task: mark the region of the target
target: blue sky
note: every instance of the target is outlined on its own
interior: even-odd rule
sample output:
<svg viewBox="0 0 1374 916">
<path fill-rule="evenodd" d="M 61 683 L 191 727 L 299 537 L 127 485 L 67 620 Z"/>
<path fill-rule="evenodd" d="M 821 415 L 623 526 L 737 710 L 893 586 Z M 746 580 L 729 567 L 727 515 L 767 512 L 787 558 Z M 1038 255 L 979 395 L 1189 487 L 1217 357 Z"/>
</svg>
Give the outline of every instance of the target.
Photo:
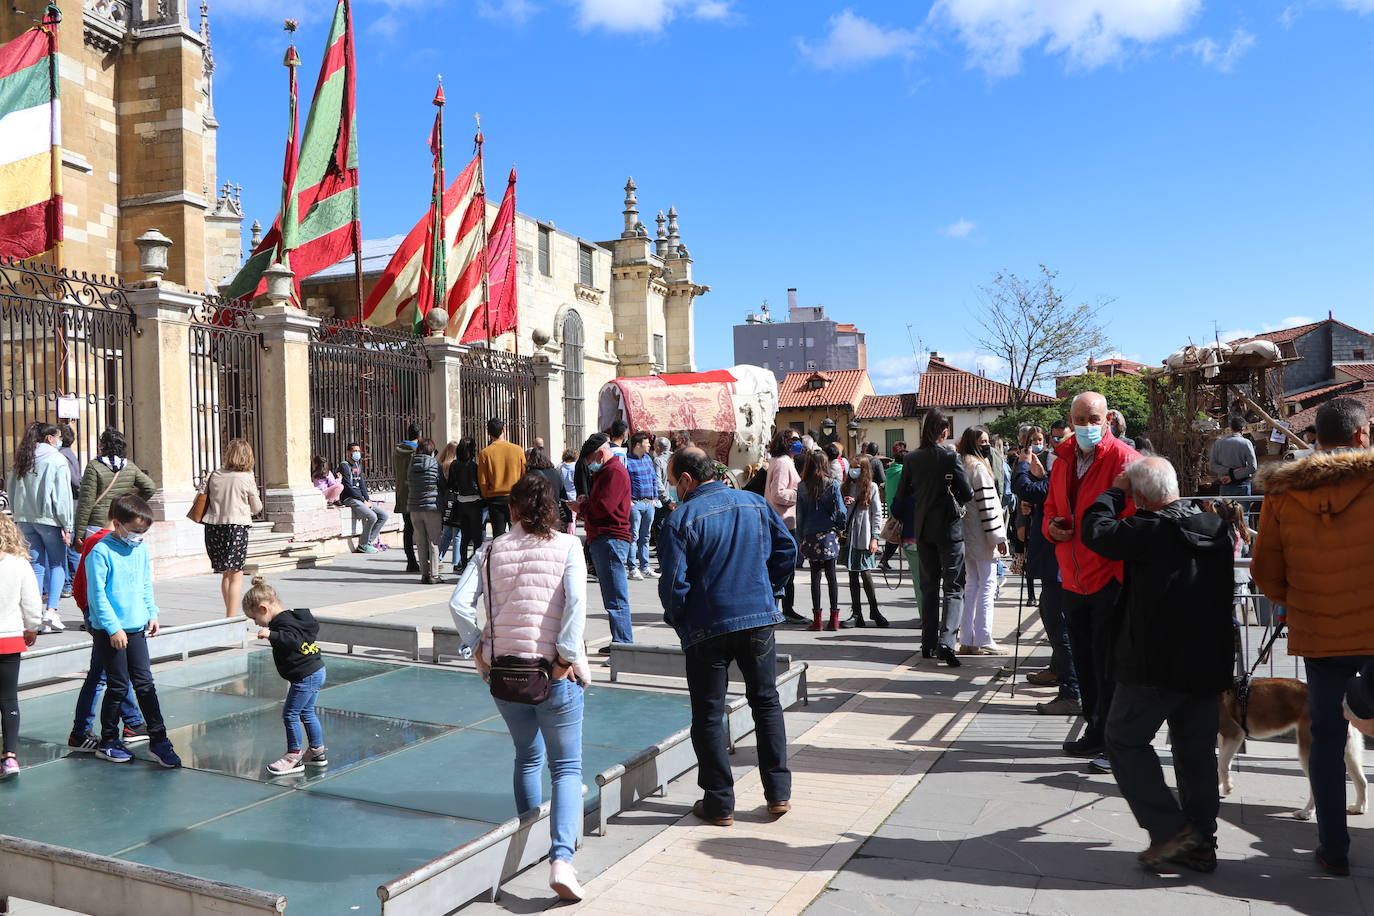
<svg viewBox="0 0 1374 916">
<path fill-rule="evenodd" d="M 422 213 L 429 194 L 428 134 L 436 73 L 445 78 L 450 163 L 466 161 L 472 112 L 482 112 L 491 173 L 520 167 L 519 209 L 593 240 L 618 236 L 625 176 L 634 174 L 647 226 L 655 210 L 676 205 L 698 280 L 713 287 L 696 308 L 699 367 L 731 364 L 730 327 L 764 300 L 784 308 L 786 287 L 867 333 L 871 373 L 880 392 L 912 391 L 912 335 L 965 368 L 1000 368 L 975 348 L 977 291 L 1000 268 L 1028 275 L 1047 263 L 1075 299 L 1108 299 L 1109 332 L 1119 353 L 1153 363 L 1191 338 L 1275 328 L 1328 314 L 1374 331 L 1370 89 L 1374 58 L 1374 0 L 938 0 L 931 2 L 764 0 L 353 0 L 358 50 L 362 219 L 367 238 L 406 232 Z M 267 225 L 276 212 L 284 121 L 281 16 L 296 16 L 307 99 L 334 0 L 212 0 L 221 177 L 243 185 L 246 210 Z"/>
</svg>

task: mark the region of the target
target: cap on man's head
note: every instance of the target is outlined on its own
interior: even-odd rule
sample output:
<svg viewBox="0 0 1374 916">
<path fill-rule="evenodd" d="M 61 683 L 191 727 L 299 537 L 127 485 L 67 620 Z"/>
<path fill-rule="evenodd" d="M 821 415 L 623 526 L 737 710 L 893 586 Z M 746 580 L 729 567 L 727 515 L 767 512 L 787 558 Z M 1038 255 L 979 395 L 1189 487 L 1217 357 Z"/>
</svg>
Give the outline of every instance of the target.
<svg viewBox="0 0 1374 916">
<path fill-rule="evenodd" d="M 579 461 L 584 461 L 599 450 L 610 441 L 609 436 L 602 432 L 592 433 L 584 443 L 579 454 Z"/>
</svg>

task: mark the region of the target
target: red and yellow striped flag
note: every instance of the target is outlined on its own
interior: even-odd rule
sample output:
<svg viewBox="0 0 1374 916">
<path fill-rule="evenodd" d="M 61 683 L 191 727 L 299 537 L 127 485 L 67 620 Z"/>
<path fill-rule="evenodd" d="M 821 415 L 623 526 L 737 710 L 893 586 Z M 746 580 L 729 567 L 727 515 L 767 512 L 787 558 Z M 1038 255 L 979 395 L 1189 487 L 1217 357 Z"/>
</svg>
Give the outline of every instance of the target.
<svg viewBox="0 0 1374 916">
<path fill-rule="evenodd" d="M 41 25 L 29 30 L 0 48 L 0 256 L 23 258 L 35 256 L 56 247 L 62 240 L 62 207 L 60 177 L 60 112 L 56 55 L 56 17 L 51 8 Z"/>
</svg>

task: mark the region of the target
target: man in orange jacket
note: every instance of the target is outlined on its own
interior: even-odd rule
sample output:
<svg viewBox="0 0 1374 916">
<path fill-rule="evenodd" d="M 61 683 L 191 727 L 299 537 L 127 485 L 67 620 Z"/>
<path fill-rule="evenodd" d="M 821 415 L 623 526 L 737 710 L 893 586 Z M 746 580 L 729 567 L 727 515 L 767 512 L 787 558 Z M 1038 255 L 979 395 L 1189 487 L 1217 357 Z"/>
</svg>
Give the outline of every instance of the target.
<svg viewBox="0 0 1374 916">
<path fill-rule="evenodd" d="M 1374 452 L 1370 451 L 1369 415 L 1364 405 L 1352 398 L 1337 398 L 1321 406 L 1315 419 L 1319 451 L 1298 460 L 1270 466 L 1259 477 L 1264 495 L 1251 572 L 1256 585 L 1270 600 L 1287 608 L 1289 654 L 1305 658 L 1312 737 L 1308 769 L 1318 828 L 1317 865 L 1330 874 L 1349 875 L 1344 753 L 1347 729 L 1343 706 L 1348 683 L 1368 662 L 1374 662 L 1374 593 L 1368 586 L 1368 563 L 1374 552 Z"/>
<path fill-rule="evenodd" d="M 1056 448 L 1044 513 L 1043 532 L 1054 543 L 1064 592 L 1063 607 L 1067 619 L 1085 726 L 1081 738 L 1063 744 L 1066 755 L 1093 758 L 1101 770 L 1109 767 L 1105 759 L 1104 731 L 1114 686 L 1109 666 L 1116 600 L 1122 580 L 1122 562 L 1107 559 L 1084 545 L 1081 536 L 1082 513 L 1114 482 L 1128 464 L 1140 457 L 1136 451 L 1114 436 L 1108 424 L 1108 407 L 1104 395 L 1089 390 L 1073 398 L 1069 419 L 1074 433 Z M 1135 506 L 1129 499 L 1121 518 L 1134 514 Z"/>
</svg>

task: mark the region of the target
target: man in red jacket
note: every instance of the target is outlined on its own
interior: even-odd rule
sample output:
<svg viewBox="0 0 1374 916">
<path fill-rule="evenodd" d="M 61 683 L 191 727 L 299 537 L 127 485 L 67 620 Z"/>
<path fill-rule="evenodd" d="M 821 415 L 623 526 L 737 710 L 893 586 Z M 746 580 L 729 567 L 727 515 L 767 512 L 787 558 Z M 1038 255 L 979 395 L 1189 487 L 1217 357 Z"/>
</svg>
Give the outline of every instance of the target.
<svg viewBox="0 0 1374 916">
<path fill-rule="evenodd" d="M 1089 391 L 1075 396 L 1070 409 L 1071 436 L 1056 448 L 1044 513 L 1043 532 L 1055 545 L 1064 594 L 1063 607 L 1069 626 L 1070 642 L 1079 683 L 1085 730 L 1079 739 L 1063 744 L 1066 755 L 1103 759 L 1105 725 L 1111 702 L 1114 682 L 1108 669 L 1116 601 L 1122 579 L 1122 563 L 1105 558 L 1086 547 L 1081 540 L 1081 520 L 1086 509 L 1111 486 L 1126 465 L 1140 457 L 1136 451 L 1112 435 L 1108 422 L 1108 407 L 1104 395 Z M 1134 514 L 1135 506 L 1128 500 L 1122 518 Z"/>
<path fill-rule="evenodd" d="M 631 541 L 631 485 L 628 472 L 621 458 L 614 454 L 607 434 L 597 433 L 588 438 L 582 449 L 582 459 L 592 480 L 586 498 L 570 504 L 570 509 L 583 519 L 587 542 L 610 623 L 613 643 L 633 643 L 632 621 L 628 595 L 627 568 L 629 564 Z"/>
</svg>

